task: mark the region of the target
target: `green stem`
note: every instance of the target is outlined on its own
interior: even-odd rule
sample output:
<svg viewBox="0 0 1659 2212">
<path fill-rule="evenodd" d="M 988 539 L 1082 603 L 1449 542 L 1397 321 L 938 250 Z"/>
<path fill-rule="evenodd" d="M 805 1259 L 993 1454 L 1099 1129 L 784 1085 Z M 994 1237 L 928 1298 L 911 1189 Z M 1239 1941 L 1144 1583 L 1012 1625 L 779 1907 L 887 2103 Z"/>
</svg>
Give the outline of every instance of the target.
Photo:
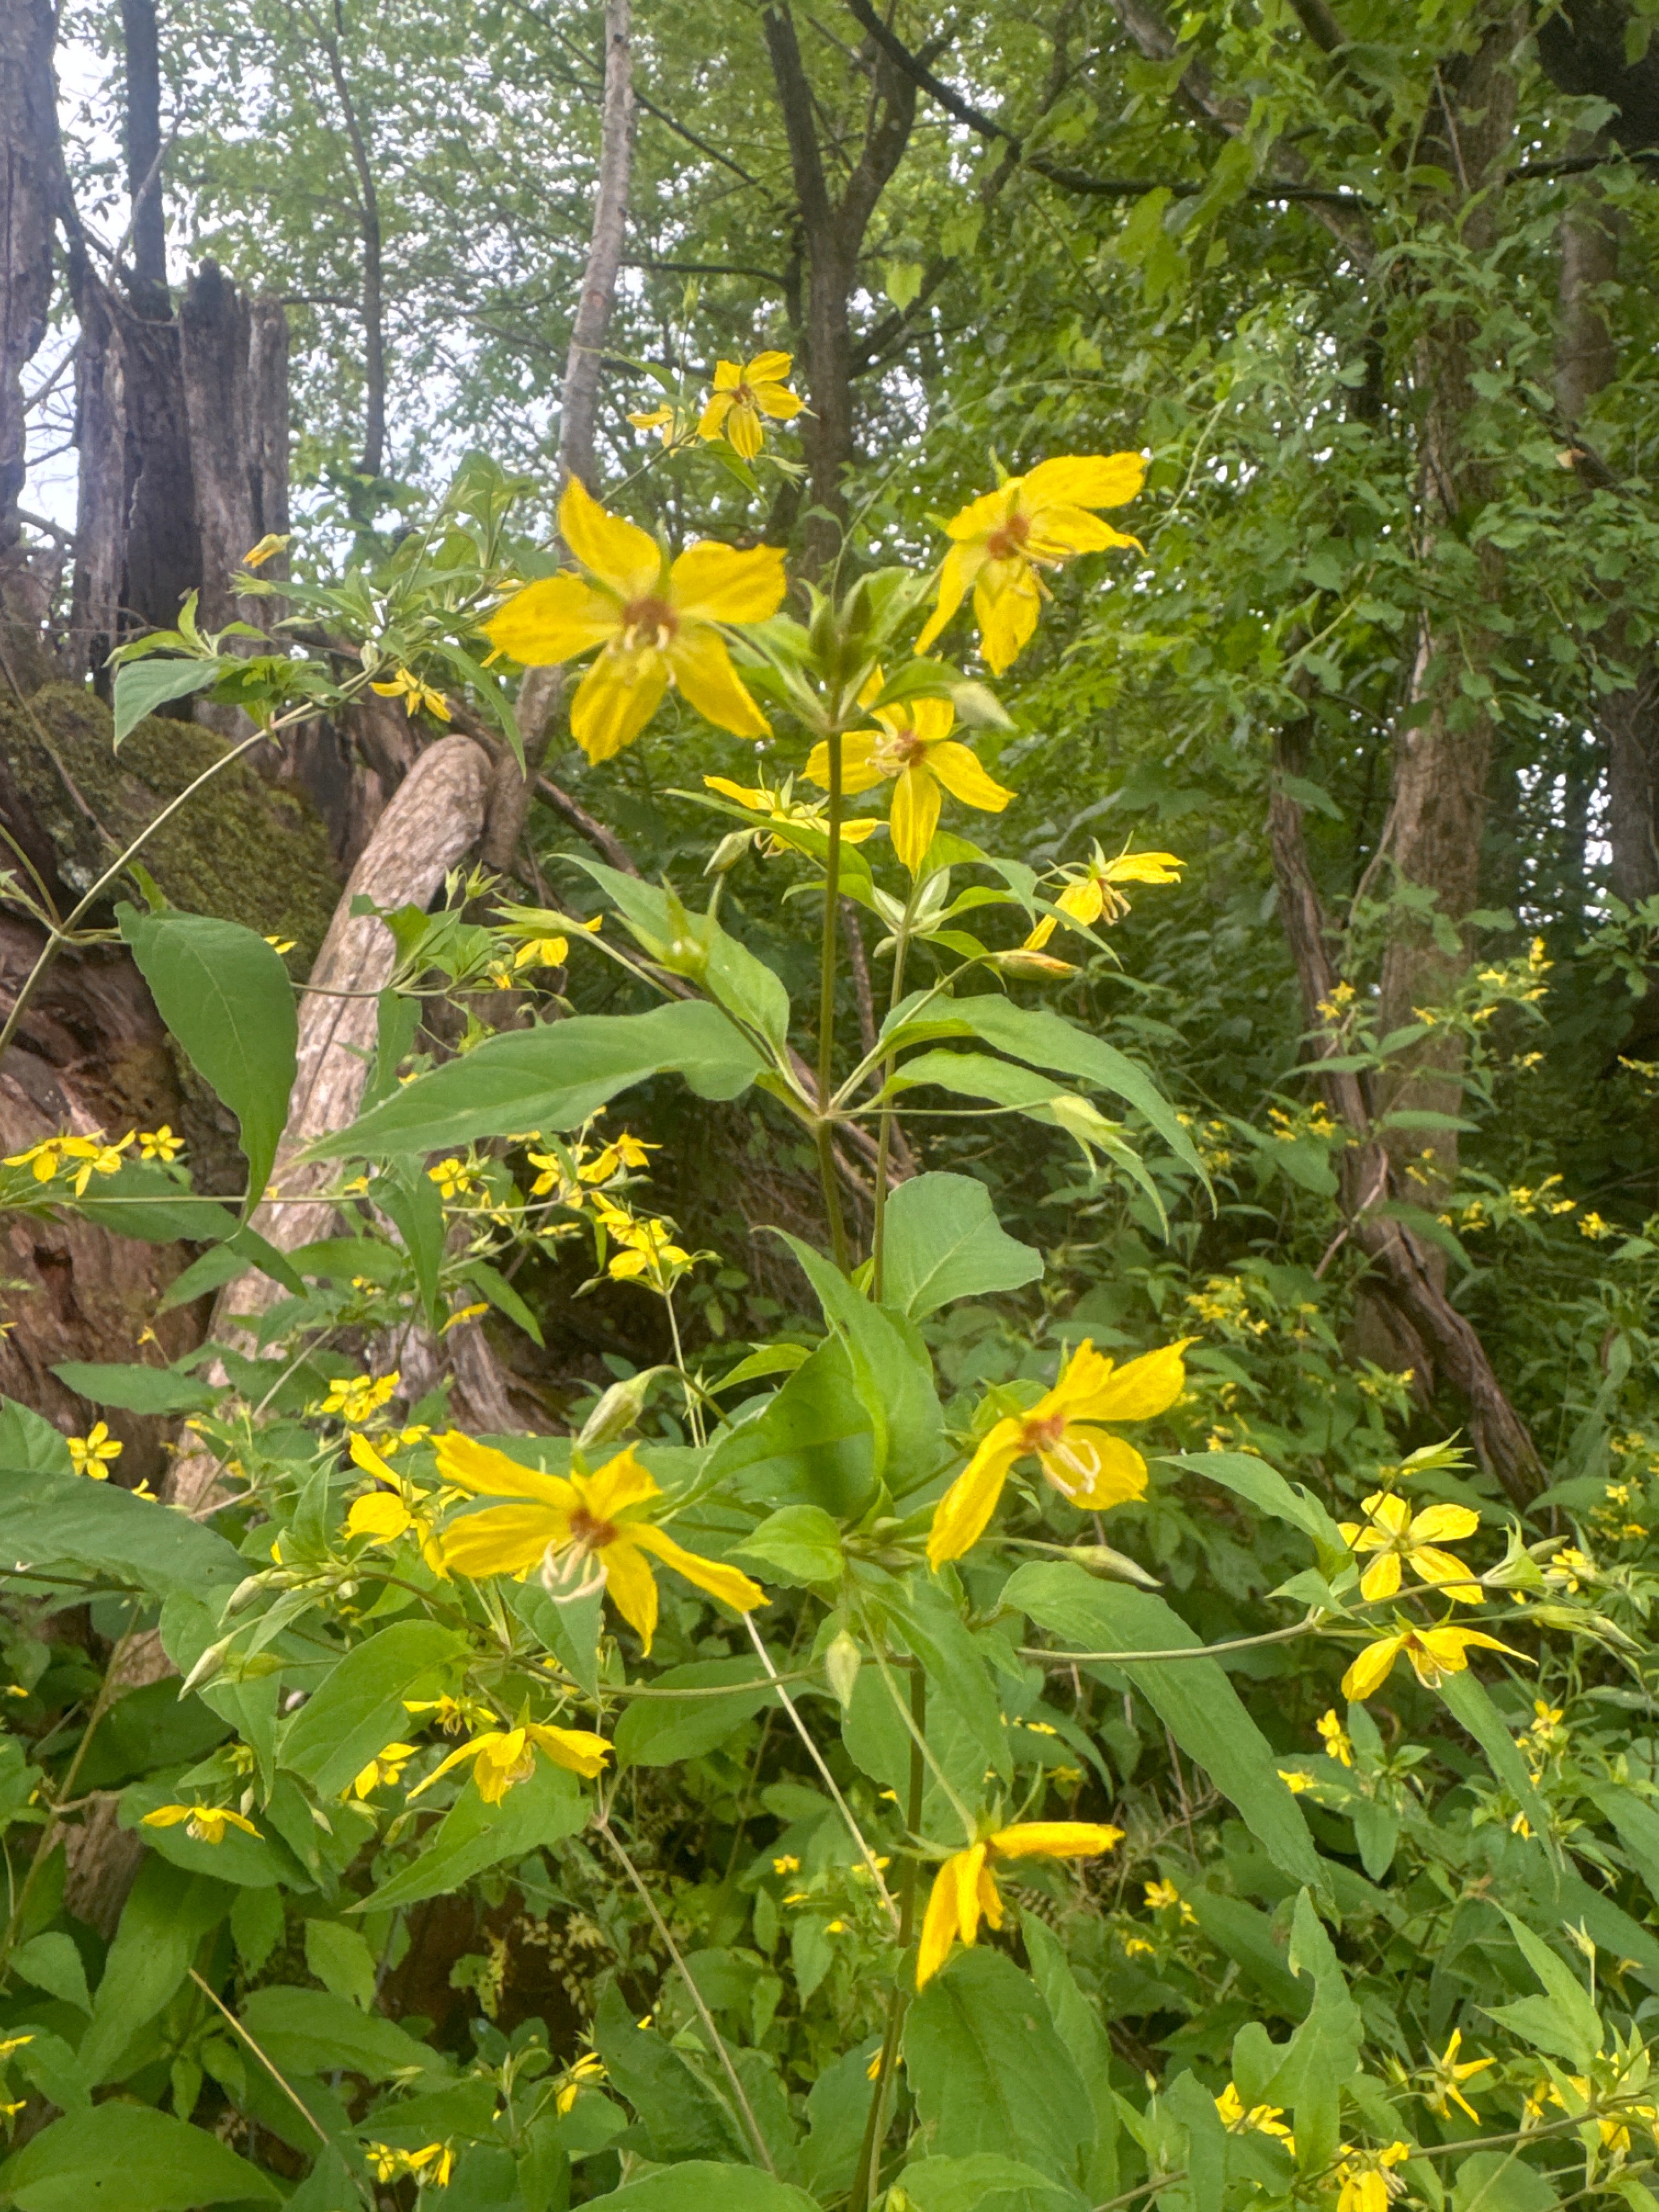
<svg viewBox="0 0 1659 2212">
<path fill-rule="evenodd" d="M 829 794 L 824 909 L 821 951 L 817 1139 L 821 1180 L 836 1267 L 844 1274 L 849 1272 L 849 1251 L 833 1151 L 833 1122 L 830 1117 L 832 1094 L 836 975 L 839 948 L 839 889 L 842 805 L 842 733 L 837 729 L 828 737 Z"/>
<path fill-rule="evenodd" d="M 919 1866 L 914 1856 L 906 1858 L 900 1881 L 898 1940 L 902 1955 L 878 2060 L 875 2085 L 848 2212 L 866 2212 L 878 2186 L 881 2148 L 885 2136 L 885 2106 L 909 1995 L 902 1979 L 913 1935 Z M 913 1662 L 910 1701 L 912 1731 L 906 1825 L 914 1838 L 921 1830 L 925 1781 L 923 1754 L 927 1712 L 927 1677 L 921 1662 Z"/>
<path fill-rule="evenodd" d="M 884 1254 L 884 1223 L 892 1133 L 896 1110 L 890 1105 L 884 1105 L 878 1124 L 878 1148 L 873 1205 L 871 1297 L 878 1304 L 883 1295 Z M 890 997 L 890 1014 L 901 1002 L 909 934 L 910 902 L 907 902 L 906 913 L 896 934 L 893 975 Z M 881 1065 L 881 1087 L 884 1092 L 894 1072 L 897 1054 L 890 1052 Z M 910 901 L 915 896 L 913 883 Z"/>
</svg>

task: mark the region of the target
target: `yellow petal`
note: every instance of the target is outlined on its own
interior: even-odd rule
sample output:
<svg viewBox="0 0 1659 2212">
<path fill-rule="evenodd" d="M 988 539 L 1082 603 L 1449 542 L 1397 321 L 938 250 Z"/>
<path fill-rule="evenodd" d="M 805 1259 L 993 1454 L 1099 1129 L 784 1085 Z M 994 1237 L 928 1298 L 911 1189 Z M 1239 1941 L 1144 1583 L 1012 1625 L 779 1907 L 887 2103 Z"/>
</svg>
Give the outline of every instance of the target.
<svg viewBox="0 0 1659 2212">
<path fill-rule="evenodd" d="M 1412 1539 L 1432 1544 L 1462 1540 L 1478 1532 L 1480 1523 L 1479 1513 L 1465 1506 L 1451 1504 L 1436 1504 L 1416 1515 L 1411 1523 Z"/>
<path fill-rule="evenodd" d="M 604 1547 L 600 1557 L 606 1573 L 608 1594 L 624 1620 L 636 1632 L 645 1654 L 650 1651 L 658 1615 L 658 1593 L 653 1571 L 634 1540 L 635 1532 Z"/>
<path fill-rule="evenodd" d="M 1387 1680 L 1406 1638 L 1398 1634 L 1376 1641 L 1360 1652 L 1346 1672 L 1341 1683 L 1342 1694 L 1352 1702 L 1364 1701 Z"/>
<path fill-rule="evenodd" d="M 614 635 L 618 629 L 618 608 L 583 578 L 567 573 L 534 581 L 504 603 L 483 628 L 493 647 L 528 666 L 559 665 Z"/>
<path fill-rule="evenodd" d="M 566 1479 L 526 1467 L 496 1449 L 480 1443 L 457 1431 L 442 1432 L 434 1441 L 438 1472 L 445 1483 L 477 1495 L 532 1501 L 568 1513 L 578 1500 L 574 1491 Z"/>
<path fill-rule="evenodd" d="M 1036 626 L 1041 594 L 1030 572 L 1025 570 L 1018 581 L 1007 584 L 994 594 L 981 582 L 975 586 L 974 611 L 980 627 L 981 654 L 994 674 L 1002 674 L 1028 643 Z"/>
<path fill-rule="evenodd" d="M 1138 539 L 1117 530 L 1081 507 L 1062 504 L 1046 508 L 1034 520 L 1024 550 L 1035 561 L 1060 561 L 1081 553 L 1101 550 L 1115 546 L 1144 550 Z"/>
<path fill-rule="evenodd" d="M 1110 1371 L 1075 1409 L 1077 1416 L 1092 1420 L 1136 1421 L 1156 1418 L 1176 1402 L 1185 1387 L 1183 1350 L 1189 1340 L 1184 1339 L 1173 1345 L 1157 1349 Z"/>
<path fill-rule="evenodd" d="M 401 1498 L 390 1492 L 380 1492 L 355 1500 L 347 1516 L 345 1532 L 348 1537 L 368 1535 L 382 1541 L 392 1541 L 404 1534 L 411 1524 L 412 1516 Z"/>
<path fill-rule="evenodd" d="M 890 832 L 895 853 L 913 875 L 920 871 L 936 832 L 940 809 L 939 787 L 924 764 L 913 762 L 905 767 L 897 779 L 890 806 Z"/>
<path fill-rule="evenodd" d="M 603 653 L 589 669 L 577 690 L 571 707 L 571 731 L 590 761 L 597 763 L 612 757 L 635 740 L 655 713 L 668 684 L 668 658 L 654 647 L 643 647 L 624 653 L 613 647 Z"/>
<path fill-rule="evenodd" d="M 603 1523 L 615 1521 L 627 1508 L 640 1505 L 663 1495 L 659 1486 L 630 1448 L 613 1457 L 592 1475 L 572 1477 L 571 1486 L 583 1507 L 594 1521 Z"/>
<path fill-rule="evenodd" d="M 743 1614 L 769 1603 L 762 1587 L 739 1570 L 688 1551 L 655 1526 L 637 1525 L 628 1531 L 631 1540 L 641 1549 L 649 1552 L 686 1580 Z"/>
<path fill-rule="evenodd" d="M 726 427 L 726 436 L 734 452 L 745 460 L 752 459 L 763 450 L 763 433 L 760 415 L 752 399 L 740 399 L 729 414 Z"/>
<path fill-rule="evenodd" d="M 957 724 L 954 703 L 948 698 L 924 696 L 909 700 L 881 712 L 877 718 L 896 729 L 910 728 L 930 747 L 949 736 Z"/>
<path fill-rule="evenodd" d="M 589 494 L 578 477 L 573 477 L 559 503 L 560 534 L 575 558 L 627 603 L 648 595 L 656 587 L 661 571 L 661 551 L 655 539 L 635 525 L 607 513 Z"/>
<path fill-rule="evenodd" d="M 956 1869 L 958 1932 L 964 1945 L 975 1942 L 984 1901 L 983 1892 L 988 1848 L 981 1841 L 947 1863 Z M 1000 1924 L 1000 1900 L 993 1886 L 991 1895 L 998 1917 L 993 1924 Z"/>
<path fill-rule="evenodd" d="M 751 386 L 763 383 L 780 383 L 787 379 L 792 371 L 793 356 L 791 353 L 779 350 L 769 350 L 751 359 L 742 370 L 742 380 Z"/>
<path fill-rule="evenodd" d="M 988 1858 L 987 1862 L 981 1866 L 976 1886 L 976 1903 L 987 1923 L 994 1929 L 999 1929 L 1003 1926 L 1005 1916 L 1002 1899 Z"/>
<path fill-rule="evenodd" d="M 178 1825 L 190 1819 L 196 1808 L 179 1805 L 166 1805 L 143 1816 L 141 1825 L 159 1828 L 168 1827 Z"/>
<path fill-rule="evenodd" d="M 1037 465 L 1022 481 L 1018 503 L 1024 513 L 1035 515 L 1048 506 L 1064 503 L 1087 508 L 1117 507 L 1132 500 L 1141 491 L 1146 471 L 1146 461 L 1139 453 L 1122 452 L 1110 456 L 1059 457 Z"/>
<path fill-rule="evenodd" d="M 1016 794 L 994 781 L 968 745 L 951 739 L 929 744 L 926 764 L 940 784 L 962 803 L 983 811 L 1001 811 Z"/>
<path fill-rule="evenodd" d="M 713 388 L 716 393 L 731 393 L 744 381 L 744 371 L 738 363 L 719 359 L 713 380 Z"/>
<path fill-rule="evenodd" d="M 754 386 L 755 404 L 768 416 L 776 420 L 793 420 L 805 410 L 805 403 L 799 396 L 776 381 Z"/>
<path fill-rule="evenodd" d="M 939 569 L 938 595 L 933 612 L 917 638 L 914 650 L 919 655 L 926 653 L 957 611 L 966 592 L 985 562 L 982 549 L 953 545 L 945 556 Z"/>
<path fill-rule="evenodd" d="M 526 1734 L 555 1764 L 590 1779 L 600 1774 L 611 1749 L 605 1738 L 592 1732 L 532 1723 L 527 1724 Z"/>
<path fill-rule="evenodd" d="M 569 1540 L 569 1516 L 540 1505 L 516 1504 L 484 1509 L 450 1525 L 440 1540 L 446 1568 L 471 1579 L 487 1579 L 499 1575 L 520 1573 L 537 1566 L 550 1547 L 560 1547 Z"/>
<path fill-rule="evenodd" d="M 1107 1824 L 1058 1821 L 1019 1823 L 994 1833 L 990 1841 L 996 1855 L 1010 1858 L 1033 1856 L 1064 1857 L 1093 1856 L 1112 1850 L 1122 1838 L 1123 1830 Z"/>
<path fill-rule="evenodd" d="M 1406 1500 L 1396 1493 L 1373 1493 L 1364 1503 L 1364 1510 L 1374 1522 L 1392 1534 L 1397 1535 L 1404 1533 L 1410 1524 L 1411 1517 L 1409 1507 Z"/>
<path fill-rule="evenodd" d="M 1142 852 L 1123 854 L 1108 863 L 1103 872 L 1104 880 L 1110 883 L 1132 882 L 1160 884 L 1177 880 L 1186 863 L 1177 857 L 1164 852 Z"/>
<path fill-rule="evenodd" d="M 1127 1443 L 1108 1431 L 1083 1425 L 1068 1425 L 1058 1447 L 1038 1453 L 1047 1479 L 1076 1505 L 1092 1510 L 1103 1510 L 1144 1496 L 1147 1484 L 1147 1468 L 1142 1455 Z"/>
<path fill-rule="evenodd" d="M 942 1966 L 949 1954 L 958 1929 L 957 1892 L 956 1859 L 947 1860 L 936 1873 L 921 1928 L 916 1965 L 916 1987 L 920 1990 Z"/>
<path fill-rule="evenodd" d="M 711 441 L 722 435 L 726 419 L 735 404 L 732 394 L 729 391 L 715 390 L 706 404 L 698 422 L 698 434 L 704 441 Z"/>
<path fill-rule="evenodd" d="M 360 1468 L 389 1485 L 396 1486 L 397 1479 L 385 1460 L 360 1432 L 354 1431 L 349 1439 L 349 1449 L 351 1459 Z"/>
<path fill-rule="evenodd" d="M 981 1441 L 967 1467 L 941 1498 L 933 1516 L 927 1547 L 930 1565 L 936 1568 L 943 1562 L 962 1557 L 977 1542 L 994 1512 L 1011 1467 L 1021 1453 L 1023 1425 L 1009 1418 L 998 1422 Z"/>
<path fill-rule="evenodd" d="M 666 658 L 679 689 L 691 705 L 708 721 L 738 736 L 753 738 L 769 735 L 770 726 L 734 669 L 724 640 L 714 629 L 699 625 L 683 629 L 668 647 Z"/>
<path fill-rule="evenodd" d="M 674 562 L 669 577 L 668 600 L 684 619 L 727 623 L 760 623 L 769 618 L 781 604 L 787 587 L 783 550 L 766 545 L 741 550 L 712 540 L 701 540 L 686 549 Z"/>
<path fill-rule="evenodd" d="M 842 738 L 842 793 L 853 796 L 877 787 L 884 779 L 884 772 L 875 763 L 876 749 L 886 734 L 879 730 L 850 732 Z M 803 772 L 807 780 L 825 789 L 829 787 L 829 746 L 826 739 L 812 747 Z"/>
<path fill-rule="evenodd" d="M 1020 480 L 1013 479 L 991 492 L 979 496 L 958 513 L 946 526 L 948 536 L 963 546 L 987 537 L 1009 520 L 1019 503 Z"/>
<path fill-rule="evenodd" d="M 1382 1553 L 1365 1571 L 1361 1579 L 1360 1589 L 1362 1598 L 1369 1602 L 1390 1598 L 1399 1591 L 1401 1579 L 1400 1559 L 1396 1553 Z"/>
</svg>

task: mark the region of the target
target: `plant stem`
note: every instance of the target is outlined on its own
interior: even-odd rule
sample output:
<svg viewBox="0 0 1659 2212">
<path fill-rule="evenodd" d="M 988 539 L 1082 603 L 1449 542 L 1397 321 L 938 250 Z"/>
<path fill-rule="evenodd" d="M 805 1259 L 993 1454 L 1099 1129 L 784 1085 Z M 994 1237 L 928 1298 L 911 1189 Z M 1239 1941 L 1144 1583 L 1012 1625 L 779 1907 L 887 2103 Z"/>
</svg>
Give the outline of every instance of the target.
<svg viewBox="0 0 1659 2212">
<path fill-rule="evenodd" d="M 866 2212 L 878 2185 L 881 2148 L 885 2137 L 885 2106 L 909 1995 L 902 1978 L 913 1934 L 919 1867 L 913 1856 L 906 1860 L 901 1877 L 899 1942 L 902 1958 L 890 2003 L 888 2020 L 878 2058 L 875 2085 L 848 2212 Z M 906 1826 L 913 1837 L 920 1832 L 925 1785 L 924 1750 L 927 1710 L 927 1677 L 919 1662 L 912 1668 L 910 1692 L 911 1741 Z"/>
<path fill-rule="evenodd" d="M 884 1294 L 884 1225 L 890 1158 L 895 1113 L 890 1105 L 884 1105 L 878 1124 L 878 1149 L 874 1186 L 871 1296 L 878 1303 Z M 893 972 L 890 997 L 890 1014 L 901 1003 L 908 940 L 911 907 L 916 892 L 914 882 L 905 914 L 896 933 Z M 881 1065 L 881 1087 L 884 1091 L 894 1072 L 896 1054 L 890 1053 Z"/>
<path fill-rule="evenodd" d="M 843 1274 L 849 1272 L 849 1252 L 833 1152 L 833 1123 L 828 1116 L 832 1096 L 836 975 L 839 948 L 839 888 L 842 805 L 842 733 L 837 729 L 827 738 L 829 772 L 828 838 L 821 957 L 817 1086 L 817 1139 L 826 1214 L 836 1264 Z"/>
</svg>

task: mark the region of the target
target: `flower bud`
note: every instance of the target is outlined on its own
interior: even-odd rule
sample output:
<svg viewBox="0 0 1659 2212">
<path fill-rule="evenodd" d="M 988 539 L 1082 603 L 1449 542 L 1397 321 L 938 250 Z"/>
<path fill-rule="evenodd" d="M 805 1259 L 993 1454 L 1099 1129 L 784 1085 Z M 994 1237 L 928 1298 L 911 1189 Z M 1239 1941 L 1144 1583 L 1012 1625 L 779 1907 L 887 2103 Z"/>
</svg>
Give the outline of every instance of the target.
<svg viewBox="0 0 1659 2212">
<path fill-rule="evenodd" d="M 1066 1554 L 1095 1576 L 1127 1581 L 1152 1589 L 1162 1587 L 1160 1581 L 1129 1557 L 1104 1544 L 1069 1547 Z"/>
<path fill-rule="evenodd" d="M 754 831 L 739 828 L 721 839 L 706 865 L 703 872 L 709 876 L 723 875 L 735 866 L 749 850 L 754 840 Z"/>
<path fill-rule="evenodd" d="M 181 1684 L 179 1694 L 180 1698 L 220 1672 L 234 1638 L 228 1635 L 204 1650 Z"/>
<path fill-rule="evenodd" d="M 1075 964 L 1045 953 L 1021 947 L 996 953 L 992 957 L 992 964 L 1000 973 L 1024 980 L 1055 981 L 1066 979 L 1079 972 Z"/>
<path fill-rule="evenodd" d="M 656 1365 L 611 1385 L 601 1395 L 577 1437 L 577 1446 L 583 1449 L 608 1444 L 637 1425 L 652 1382 L 665 1369 Z"/>
<path fill-rule="evenodd" d="M 861 1665 L 861 1652 L 857 1642 L 844 1627 L 830 1643 L 824 1654 L 825 1670 L 832 1691 L 844 1711 L 849 1708 Z"/>
</svg>

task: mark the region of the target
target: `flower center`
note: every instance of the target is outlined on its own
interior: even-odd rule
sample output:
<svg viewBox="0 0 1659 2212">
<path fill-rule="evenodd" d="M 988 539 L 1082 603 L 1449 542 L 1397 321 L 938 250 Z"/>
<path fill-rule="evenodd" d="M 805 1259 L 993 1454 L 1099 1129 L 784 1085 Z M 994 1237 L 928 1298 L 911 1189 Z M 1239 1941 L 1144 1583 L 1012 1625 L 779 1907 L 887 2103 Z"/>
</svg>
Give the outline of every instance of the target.
<svg viewBox="0 0 1659 2212">
<path fill-rule="evenodd" d="M 626 604 L 622 611 L 623 634 L 621 642 L 626 651 L 648 645 L 665 649 L 678 632 L 678 617 L 670 604 L 657 596 L 648 595 Z"/>
<path fill-rule="evenodd" d="M 1025 1449 L 1032 1453 L 1048 1453 L 1054 1451 L 1064 1437 L 1066 1425 L 1063 1416 L 1056 1414 L 1042 1419 L 1029 1419 L 1024 1425 L 1021 1437 Z"/>
<path fill-rule="evenodd" d="M 912 725 L 904 725 L 884 736 L 877 744 L 872 755 L 873 763 L 884 775 L 896 776 L 911 765 L 925 757 L 927 744 Z"/>
<path fill-rule="evenodd" d="M 571 1539 L 572 1544 L 585 1553 L 599 1551 L 617 1540 L 618 1532 L 614 1524 L 596 1519 L 586 1508 L 578 1506 L 570 1516 Z"/>
<path fill-rule="evenodd" d="M 1030 521 L 1024 514 L 1016 512 L 989 534 L 986 541 L 986 552 L 994 561 L 1019 556 L 1030 534 Z"/>
</svg>

